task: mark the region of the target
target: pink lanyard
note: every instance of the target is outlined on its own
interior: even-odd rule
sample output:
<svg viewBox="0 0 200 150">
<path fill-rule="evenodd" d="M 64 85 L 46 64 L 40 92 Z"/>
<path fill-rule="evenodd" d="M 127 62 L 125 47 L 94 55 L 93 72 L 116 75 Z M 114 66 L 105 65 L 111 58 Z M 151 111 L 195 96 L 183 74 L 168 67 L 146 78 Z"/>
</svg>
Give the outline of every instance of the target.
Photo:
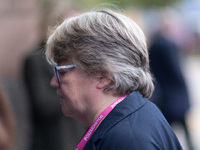
<svg viewBox="0 0 200 150">
<path fill-rule="evenodd" d="M 87 142 L 90 138 L 98 126 L 101 122 L 106 116 L 108 114 L 112 111 L 110 110 L 113 110 L 115 106 L 125 99 L 125 97 L 128 95 L 126 95 L 121 97 L 115 101 L 100 114 L 95 121 L 92 126 L 88 129 L 86 133 L 81 140 L 75 149 L 76 150 L 82 150 L 86 144 Z"/>
</svg>

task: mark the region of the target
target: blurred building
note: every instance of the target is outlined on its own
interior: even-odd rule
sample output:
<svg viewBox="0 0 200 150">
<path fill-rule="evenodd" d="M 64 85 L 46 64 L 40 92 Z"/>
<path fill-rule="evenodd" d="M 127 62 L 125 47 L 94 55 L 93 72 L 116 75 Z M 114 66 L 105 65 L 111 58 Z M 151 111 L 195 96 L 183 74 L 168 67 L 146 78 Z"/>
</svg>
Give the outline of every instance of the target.
<svg viewBox="0 0 200 150">
<path fill-rule="evenodd" d="M 54 2 L 58 2 L 58 0 L 0 0 L 0 39 L 0 84 L 5 91 L 10 102 L 13 110 L 16 123 L 16 141 L 14 145 L 14 150 L 30 150 L 33 141 L 32 136 L 32 129 L 31 110 L 31 106 L 30 101 L 25 84 L 23 78 L 23 74 L 24 60 L 27 55 L 28 54 L 35 49 L 38 48 L 38 45 L 41 41 L 42 34 L 41 29 L 41 19 L 43 16 L 43 23 L 46 23 L 44 15 L 48 13 L 46 9 L 51 2 L 51 7 L 55 7 Z M 64 125 L 68 130 L 70 125 L 74 128 L 75 126 L 70 124 L 66 124 L 63 120 Z M 64 2 L 70 8 L 70 0 Z M 59 17 L 59 13 L 55 13 L 55 17 Z M 67 142 L 63 141 L 66 143 L 71 144 L 68 140 Z M 75 132 L 80 133 L 78 130 Z M 61 9 L 59 6 L 59 10 Z"/>
<path fill-rule="evenodd" d="M 0 6 L 0 22 L 1 20 L 0 29 L 0 63 L 0 77 L 17 76 L 19 75 L 21 63 L 21 59 L 27 51 L 28 50 L 30 50 L 37 41 L 37 25 L 38 9 L 36 4 L 37 0 L 0 0 L 1 5 Z"/>
<path fill-rule="evenodd" d="M 31 50 L 37 41 L 38 32 L 37 31 L 38 10 L 37 5 L 37 0 L 0 0 L 0 33 L 0 83 L 5 90 L 7 96 L 10 101 L 15 117 L 17 129 L 16 134 L 16 142 L 14 145 L 14 150 L 26 150 L 30 148 L 31 139 L 30 134 L 30 126 L 31 124 L 29 118 L 29 106 L 23 84 L 19 79 L 21 69 L 22 65 L 22 59 L 27 52 L 27 51 Z"/>
</svg>

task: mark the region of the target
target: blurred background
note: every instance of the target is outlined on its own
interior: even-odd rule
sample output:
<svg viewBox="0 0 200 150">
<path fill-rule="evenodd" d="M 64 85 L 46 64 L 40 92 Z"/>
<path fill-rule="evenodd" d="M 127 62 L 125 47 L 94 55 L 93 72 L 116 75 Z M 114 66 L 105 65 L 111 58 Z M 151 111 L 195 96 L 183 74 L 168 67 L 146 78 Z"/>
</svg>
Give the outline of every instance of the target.
<svg viewBox="0 0 200 150">
<path fill-rule="evenodd" d="M 36 49 L 43 50 L 43 45 L 45 41 L 48 31 L 66 17 L 75 15 L 89 10 L 103 3 L 111 3 L 124 10 L 124 13 L 136 21 L 146 34 L 149 47 L 150 48 L 156 36 L 161 33 L 176 46 L 178 51 L 177 58 L 179 65 L 186 87 L 188 94 L 188 103 L 187 111 L 184 115 L 191 142 L 193 148 L 189 147 L 186 131 L 181 123 L 175 121 L 171 124 L 185 150 L 200 150 L 200 92 L 199 92 L 200 78 L 200 0 L 115 0 L 114 2 L 111 0 L 0 0 L 0 70 L 0 85 L 5 96 L 12 113 L 9 113 L 13 120 L 14 136 L 10 137 L 14 143 L 12 149 L 17 150 L 29 150 L 33 149 L 35 126 L 35 121 L 33 115 L 37 112 L 39 117 L 41 115 L 36 111 L 42 108 L 32 105 L 36 105 L 32 97 L 30 90 L 36 89 L 42 86 L 44 78 L 40 74 L 46 69 L 39 69 L 31 72 L 29 68 L 38 68 L 42 67 L 43 62 L 33 63 L 27 63 L 28 56 L 42 56 L 42 52 L 34 53 Z M 59 131 L 63 134 L 67 134 L 72 130 L 77 133 L 77 137 L 73 137 L 75 143 L 70 142 L 70 137 L 61 138 L 62 143 L 66 143 L 59 149 L 73 149 L 84 131 L 85 127 L 69 119 L 64 121 L 63 131 Z M 2 138 L 1 127 L 6 111 L 0 114 L 0 141 Z M 38 103 L 48 107 L 55 104 L 49 104 L 48 98 L 44 96 L 45 100 Z M 44 94 L 49 95 L 46 90 L 39 90 Z M 37 76 L 39 80 L 30 80 Z M 39 92 L 34 94 L 43 96 Z M 34 87 L 27 87 L 33 84 L 34 82 Z M 182 106 L 181 102 L 177 105 Z M 49 82 L 50 78 L 47 82 L 49 86 Z M 169 58 L 169 64 L 171 59 Z M 12 130 L 8 128 L 7 130 Z"/>
</svg>

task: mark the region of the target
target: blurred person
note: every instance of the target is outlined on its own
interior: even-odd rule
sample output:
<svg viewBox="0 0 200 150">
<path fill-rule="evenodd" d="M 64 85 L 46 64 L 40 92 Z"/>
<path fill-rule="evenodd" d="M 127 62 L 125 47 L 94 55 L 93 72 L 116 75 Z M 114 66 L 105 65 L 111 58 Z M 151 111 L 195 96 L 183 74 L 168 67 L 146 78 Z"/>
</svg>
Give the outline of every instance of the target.
<svg viewBox="0 0 200 150">
<path fill-rule="evenodd" d="M 1 87 L 0 90 L 0 150 L 12 150 L 14 148 L 15 130 L 15 124 L 14 117 L 10 103 L 9 103 L 5 93 L 4 92 L 4 91 Z"/>
<path fill-rule="evenodd" d="M 32 146 L 31 146 L 33 150 L 48 149 L 53 150 L 56 148 L 59 150 L 61 150 L 61 121 L 62 115 L 60 112 L 60 108 L 58 103 L 54 100 L 58 96 L 54 94 L 55 90 L 49 86 L 48 82 L 50 81 L 50 77 L 53 73 L 51 67 L 46 63 L 44 58 L 41 56 L 37 54 L 38 55 L 31 55 L 27 57 L 25 61 L 24 72 L 25 81 L 29 96 L 31 109 L 31 114 L 33 130 L 33 137 Z"/>
<path fill-rule="evenodd" d="M 170 124 L 175 123 L 180 123 L 183 125 L 187 140 L 188 144 L 189 150 L 193 150 L 193 148 L 189 134 L 187 126 L 186 119 L 187 113 L 190 107 L 189 98 L 187 88 L 181 68 L 180 61 L 180 57 L 181 47 L 179 44 L 183 42 L 179 39 L 180 35 L 176 30 L 177 24 L 174 25 L 175 21 L 175 15 L 173 15 L 171 20 L 170 14 L 175 14 L 170 11 L 165 11 L 161 16 L 161 22 L 160 26 L 154 34 L 153 39 L 150 44 L 149 52 L 150 66 L 151 71 L 155 78 L 155 90 L 150 100 L 156 104 L 159 108 Z M 168 16 L 167 18 L 166 20 L 166 16 Z"/>
<path fill-rule="evenodd" d="M 73 149 L 81 136 L 85 132 L 86 128 L 84 126 L 69 118 L 64 117 L 61 111 L 59 102 L 55 100 L 58 99 L 55 89 L 51 87 L 49 83 L 54 73 L 52 67 L 46 60 L 43 52 L 45 43 L 46 35 L 49 26 L 53 26 L 59 22 L 63 17 L 69 13 L 70 8 L 61 2 L 57 2 L 53 1 L 44 9 L 41 16 L 40 25 L 40 36 L 39 45 L 30 53 L 26 57 L 24 61 L 24 69 L 23 67 L 24 74 L 24 78 L 27 89 L 29 95 L 31 107 L 31 114 L 33 130 L 32 141 L 32 150 L 60 150 Z M 73 136 L 71 132 L 73 132 Z"/>
<path fill-rule="evenodd" d="M 103 9 L 98 11 L 88 12 L 78 16 L 69 18 L 63 21 L 52 33 L 47 40 L 46 49 L 46 56 L 49 62 L 55 65 L 55 75 L 50 82 L 51 86 L 57 88 L 57 93 L 60 97 L 60 101 L 63 114 L 77 120 L 89 128 L 75 149 L 78 150 L 128 150 L 126 149 L 143 150 L 147 149 L 150 150 L 181 150 L 182 148 L 174 132 L 162 114 L 156 106 L 147 99 L 151 97 L 154 87 L 149 70 L 149 61 L 146 40 L 142 30 L 134 21 L 122 14 L 108 9 Z"/>
</svg>

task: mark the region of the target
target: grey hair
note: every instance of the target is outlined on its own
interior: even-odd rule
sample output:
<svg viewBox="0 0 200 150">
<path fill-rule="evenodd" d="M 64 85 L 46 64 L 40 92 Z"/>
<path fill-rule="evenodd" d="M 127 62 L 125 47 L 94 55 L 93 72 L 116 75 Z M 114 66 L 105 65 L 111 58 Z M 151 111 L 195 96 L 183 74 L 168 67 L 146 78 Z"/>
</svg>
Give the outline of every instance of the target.
<svg viewBox="0 0 200 150">
<path fill-rule="evenodd" d="M 111 10 L 103 10 L 92 12 L 88 12 L 81 15 L 64 20 L 62 24 L 58 26 L 54 32 L 50 36 L 47 41 L 46 48 L 46 56 L 49 61 L 56 64 L 65 60 L 71 59 L 76 66 L 81 69 L 89 75 L 96 77 L 97 76 L 104 76 L 109 78 L 113 81 L 104 90 L 111 91 L 117 95 L 124 95 L 138 89 L 143 97 L 150 98 L 154 89 L 151 75 L 149 71 L 149 60 L 146 39 L 144 33 L 134 21 L 122 14 Z"/>
</svg>

